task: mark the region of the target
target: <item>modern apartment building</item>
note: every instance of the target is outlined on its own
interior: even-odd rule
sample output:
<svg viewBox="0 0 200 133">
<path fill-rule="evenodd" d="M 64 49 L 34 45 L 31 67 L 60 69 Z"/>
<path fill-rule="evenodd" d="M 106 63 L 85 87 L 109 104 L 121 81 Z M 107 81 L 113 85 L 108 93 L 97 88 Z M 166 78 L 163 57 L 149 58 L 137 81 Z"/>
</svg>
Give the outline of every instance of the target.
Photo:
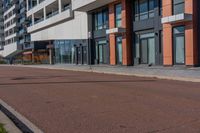
<svg viewBox="0 0 200 133">
<path fill-rule="evenodd" d="M 5 45 L 1 54 L 2 54 L 3 57 L 11 58 L 12 56 L 16 54 L 22 50 L 22 46 L 20 45 L 18 45 L 18 37 L 17 32 L 18 34 L 18 25 L 19 27 L 18 18 L 18 13 L 17 13 L 19 9 L 19 1 L 13 0 L 5 0 L 3 1 L 4 21 L 4 31 L 5 41 Z"/>
<path fill-rule="evenodd" d="M 88 42 L 87 13 L 85 12 L 72 11 L 71 0 L 27 0 L 27 16 L 31 21 L 27 32 L 31 34 L 31 41 L 36 42 L 41 42 L 46 46 L 49 51 L 50 64 L 55 63 L 81 64 L 88 64 Z"/>
<path fill-rule="evenodd" d="M 200 64 L 200 43 L 198 39 L 199 33 L 199 20 L 200 20 L 198 12 L 200 8 L 200 2 L 197 0 L 72 0 L 73 10 L 78 11 L 87 12 L 88 16 L 88 27 L 90 43 L 89 48 L 90 57 L 92 64 L 130 65 L 157 65 L 172 66 L 177 65 L 196 66 Z"/>
<path fill-rule="evenodd" d="M 3 12 L 3 1 L 0 1 L 0 51 L 2 51 L 4 46 L 4 25 Z"/>
</svg>

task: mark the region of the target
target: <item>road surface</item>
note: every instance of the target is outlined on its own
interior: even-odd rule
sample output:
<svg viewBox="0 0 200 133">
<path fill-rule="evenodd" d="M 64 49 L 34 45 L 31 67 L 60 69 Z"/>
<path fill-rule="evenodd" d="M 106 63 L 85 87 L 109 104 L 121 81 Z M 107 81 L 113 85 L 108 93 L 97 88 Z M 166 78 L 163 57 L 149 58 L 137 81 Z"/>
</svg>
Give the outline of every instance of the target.
<svg viewBox="0 0 200 133">
<path fill-rule="evenodd" d="M 162 80 L 151 78 L 142 78 L 127 76 L 120 76 L 81 72 L 77 72 L 58 70 L 53 70 L 32 68 L 0 66 L 0 98 L 27 118 L 46 133 L 200 133 L 200 83 L 182 82 L 178 81 Z"/>
</svg>

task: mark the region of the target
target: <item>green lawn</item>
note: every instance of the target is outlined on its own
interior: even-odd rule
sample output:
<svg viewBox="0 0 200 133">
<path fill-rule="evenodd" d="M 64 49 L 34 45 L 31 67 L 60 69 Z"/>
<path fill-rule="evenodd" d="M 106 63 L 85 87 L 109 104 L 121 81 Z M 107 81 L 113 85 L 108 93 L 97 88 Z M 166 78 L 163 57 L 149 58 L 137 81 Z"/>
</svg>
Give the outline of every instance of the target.
<svg viewBox="0 0 200 133">
<path fill-rule="evenodd" d="M 8 133 L 5 129 L 3 124 L 0 123 L 0 133 Z"/>
</svg>

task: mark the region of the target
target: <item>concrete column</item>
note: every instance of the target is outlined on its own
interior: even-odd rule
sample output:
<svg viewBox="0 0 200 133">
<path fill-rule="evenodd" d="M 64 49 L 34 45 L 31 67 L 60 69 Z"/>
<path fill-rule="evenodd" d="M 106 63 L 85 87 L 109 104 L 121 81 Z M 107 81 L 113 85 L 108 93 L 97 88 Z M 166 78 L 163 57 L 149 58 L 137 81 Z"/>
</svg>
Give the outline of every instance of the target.
<svg viewBox="0 0 200 133">
<path fill-rule="evenodd" d="M 62 4 L 61 0 L 58 0 L 58 3 L 59 13 L 63 12 L 62 11 Z"/>
<path fill-rule="evenodd" d="M 39 4 L 39 0 L 37 0 L 37 6 Z"/>
<path fill-rule="evenodd" d="M 32 25 L 36 24 L 35 23 L 34 18 L 34 14 L 32 14 Z"/>
<path fill-rule="evenodd" d="M 44 7 L 43 10 L 44 16 L 44 20 L 46 20 L 46 7 Z"/>
<path fill-rule="evenodd" d="M 49 64 L 52 65 L 53 65 L 53 52 L 51 47 L 49 50 Z"/>
<path fill-rule="evenodd" d="M 34 53 L 34 49 L 32 49 L 32 62 L 34 65 L 35 61 L 35 59 L 34 56 L 35 58 Z"/>
<path fill-rule="evenodd" d="M 28 12 L 29 8 L 29 2 L 28 1 L 30 0 L 26 0 L 26 4 L 27 6 L 26 7 Z"/>
</svg>

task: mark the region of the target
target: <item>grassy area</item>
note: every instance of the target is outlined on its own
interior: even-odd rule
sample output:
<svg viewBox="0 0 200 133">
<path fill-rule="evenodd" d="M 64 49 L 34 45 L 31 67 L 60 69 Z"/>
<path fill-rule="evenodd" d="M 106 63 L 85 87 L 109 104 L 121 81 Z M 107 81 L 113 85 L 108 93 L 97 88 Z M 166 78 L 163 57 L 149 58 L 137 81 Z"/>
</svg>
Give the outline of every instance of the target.
<svg viewBox="0 0 200 133">
<path fill-rule="evenodd" d="M 3 124 L 0 123 L 0 133 L 8 133 L 5 129 Z"/>
</svg>

